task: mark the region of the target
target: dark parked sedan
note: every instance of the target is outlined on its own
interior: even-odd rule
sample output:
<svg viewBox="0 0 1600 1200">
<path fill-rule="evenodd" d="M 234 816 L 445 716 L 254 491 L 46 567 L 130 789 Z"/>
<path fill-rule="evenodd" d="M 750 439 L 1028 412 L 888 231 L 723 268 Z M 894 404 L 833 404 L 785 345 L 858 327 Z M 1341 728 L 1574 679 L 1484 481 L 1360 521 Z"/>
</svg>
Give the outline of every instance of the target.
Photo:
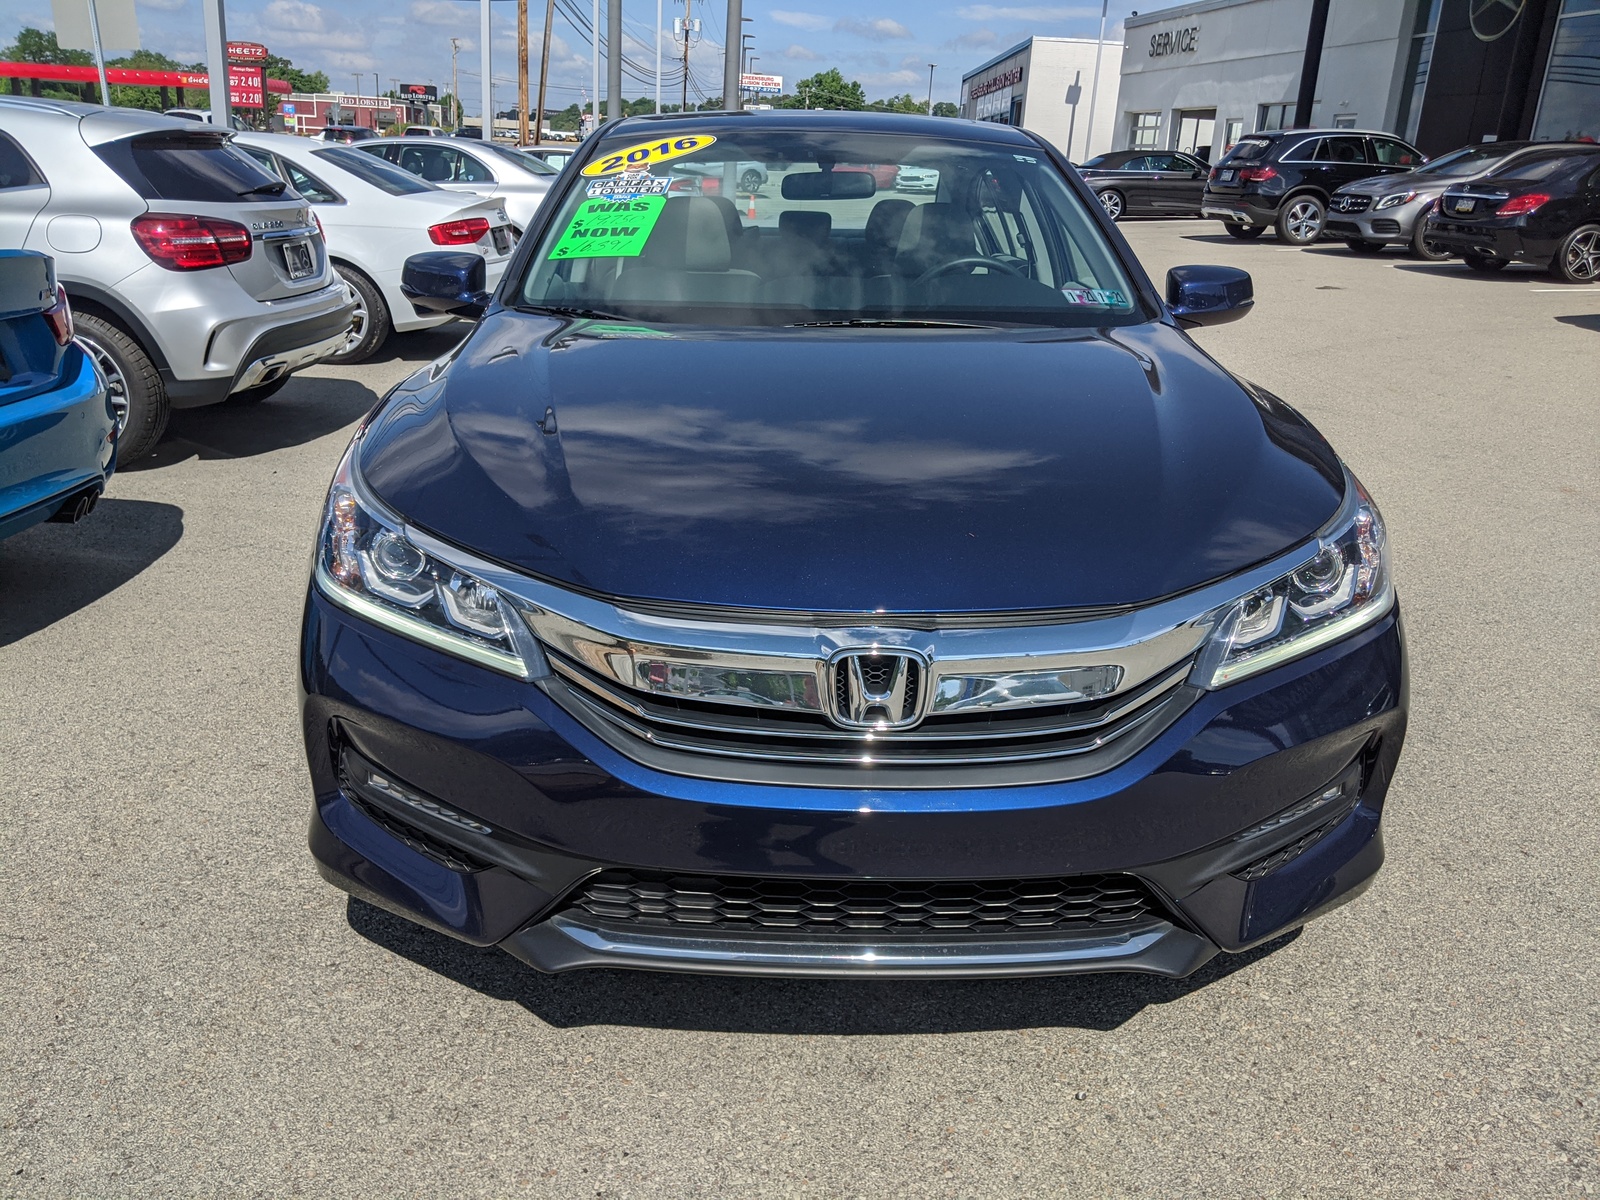
<svg viewBox="0 0 1600 1200">
<path fill-rule="evenodd" d="M 1127 215 L 1199 216 L 1209 168 L 1201 159 L 1175 152 L 1121 151 L 1096 156 L 1083 164 L 1078 170 L 1113 221 Z"/>
<path fill-rule="evenodd" d="M 1481 272 L 1499 271 L 1515 260 L 1546 267 L 1558 281 L 1590 284 L 1600 278 L 1600 145 L 1578 149 L 1565 145 L 1521 156 L 1477 181 L 1445 191 L 1428 223 L 1428 237 L 1440 246 L 1462 257 L 1469 268 Z"/>
<path fill-rule="evenodd" d="M 314 793 L 311 850 L 331 883 L 421 924 L 553 971 L 581 967 L 858 976 L 1034 974 L 1120 969 L 1184 976 L 1216 953 L 1258 945 L 1359 894 L 1383 861 L 1380 818 L 1407 724 L 1406 660 L 1383 523 L 1372 500 L 1317 431 L 1285 402 L 1222 370 L 1183 330 L 1247 312 L 1250 277 L 1229 267 L 1175 267 L 1160 293 L 1069 165 L 1029 132 L 924 117 L 779 111 L 624 119 L 585 145 L 530 228 L 495 296 L 483 295 L 481 257 L 434 252 L 411 259 L 405 285 L 417 304 L 481 317 L 461 347 L 398 386 L 365 421 L 333 479 L 306 603 L 302 644 L 303 728 Z M 745 160 L 787 162 L 780 222 L 752 227 L 726 197 L 669 195 L 670 174 L 685 160 L 716 171 Z M 833 166 L 875 161 L 937 170 L 935 195 L 877 199 L 874 176 Z"/>
<path fill-rule="evenodd" d="M 1242 239 L 1256 238 L 1270 226 L 1280 239 L 1292 245 L 1309 245 L 1322 236 L 1329 199 L 1337 190 L 1363 179 L 1406 172 L 1427 161 L 1420 151 L 1389 134 L 1343 130 L 1294 130 L 1252 134 L 1238 141 L 1210 173 L 1202 204 L 1202 215 L 1221 218 L 1229 235 Z"/>
</svg>

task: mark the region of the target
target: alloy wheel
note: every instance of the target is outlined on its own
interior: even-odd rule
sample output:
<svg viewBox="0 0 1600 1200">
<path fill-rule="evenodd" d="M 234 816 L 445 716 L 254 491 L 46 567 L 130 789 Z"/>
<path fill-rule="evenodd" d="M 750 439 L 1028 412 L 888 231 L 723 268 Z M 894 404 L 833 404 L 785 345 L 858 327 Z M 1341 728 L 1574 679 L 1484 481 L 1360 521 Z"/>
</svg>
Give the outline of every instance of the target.
<svg viewBox="0 0 1600 1200">
<path fill-rule="evenodd" d="M 1121 195 L 1114 191 L 1108 190 L 1098 194 L 1098 198 L 1108 217 L 1114 221 L 1119 219 L 1123 212 L 1124 205 Z"/>
<path fill-rule="evenodd" d="M 1315 239 L 1321 231 L 1322 215 L 1318 206 L 1313 201 L 1301 200 L 1292 205 L 1288 213 L 1286 225 L 1295 241 L 1309 242 Z"/>
<path fill-rule="evenodd" d="M 1592 280 L 1600 275 L 1600 232 L 1591 231 L 1580 234 L 1573 238 L 1567 248 L 1565 259 L 1567 273 L 1574 279 Z"/>
<path fill-rule="evenodd" d="M 120 439 L 127 425 L 129 409 L 126 380 L 117 362 L 105 348 L 92 339 L 80 334 L 75 339 L 81 348 L 99 368 L 106 380 L 108 397 L 113 409 L 117 435 Z"/>
<path fill-rule="evenodd" d="M 351 352 L 360 344 L 366 333 L 369 318 L 360 290 L 352 287 L 350 290 L 356 301 L 356 305 L 351 317 L 351 324 L 345 341 L 335 354 L 343 354 Z"/>
</svg>

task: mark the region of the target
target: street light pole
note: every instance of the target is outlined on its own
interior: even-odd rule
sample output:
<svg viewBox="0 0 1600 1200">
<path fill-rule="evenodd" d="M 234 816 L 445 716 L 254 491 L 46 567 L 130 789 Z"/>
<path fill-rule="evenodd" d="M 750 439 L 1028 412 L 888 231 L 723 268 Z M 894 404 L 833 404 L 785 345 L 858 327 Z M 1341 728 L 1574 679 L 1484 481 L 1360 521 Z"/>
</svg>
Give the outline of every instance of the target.
<svg viewBox="0 0 1600 1200">
<path fill-rule="evenodd" d="M 209 92 L 213 123 L 224 129 L 231 128 L 230 92 L 228 85 L 228 63 L 226 51 L 227 38 L 222 0 L 202 0 L 203 21 L 209 82 Z"/>
<path fill-rule="evenodd" d="M 1085 162 L 1091 156 L 1094 133 L 1094 122 L 1105 30 L 1109 0 L 1103 0 L 1099 33 L 1097 44 L 1084 153 Z"/>
<path fill-rule="evenodd" d="M 739 111 L 742 107 L 739 94 L 740 84 L 740 65 L 742 40 L 735 35 L 743 30 L 742 0 L 728 0 L 726 18 L 726 41 L 724 57 L 723 100 L 724 109 L 728 111 Z"/>
<path fill-rule="evenodd" d="M 453 133 L 459 131 L 461 110 L 459 99 L 459 77 L 457 60 L 459 51 L 460 39 L 456 37 L 450 37 L 452 57 L 452 80 L 451 95 L 452 99 L 451 128 Z"/>
<path fill-rule="evenodd" d="M 932 97 L 934 78 L 934 72 L 937 64 L 929 63 L 929 82 L 927 108 L 928 115 L 932 116 Z"/>
<path fill-rule="evenodd" d="M 482 84 L 481 92 L 483 113 L 482 122 L 482 139 L 486 144 L 492 142 L 494 117 L 491 42 L 492 38 L 490 0 L 480 0 L 480 65 Z"/>
</svg>

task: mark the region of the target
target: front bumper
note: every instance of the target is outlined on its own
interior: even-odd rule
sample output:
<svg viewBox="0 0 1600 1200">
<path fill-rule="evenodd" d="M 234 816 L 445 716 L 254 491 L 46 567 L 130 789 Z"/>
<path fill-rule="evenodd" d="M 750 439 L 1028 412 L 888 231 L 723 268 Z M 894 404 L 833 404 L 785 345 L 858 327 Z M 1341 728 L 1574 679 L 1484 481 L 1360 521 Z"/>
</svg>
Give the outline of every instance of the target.
<svg viewBox="0 0 1600 1200">
<path fill-rule="evenodd" d="M 107 398 L 105 382 L 89 357 L 73 346 L 66 361 L 67 375 L 59 387 L 0 405 L 0 537 L 7 537 L 53 516 L 70 499 L 85 492 L 103 490 L 115 468 L 115 417 Z"/>
<path fill-rule="evenodd" d="M 1432 201 L 1414 201 L 1378 211 L 1369 210 L 1359 213 L 1344 213 L 1329 209 L 1324 226 L 1324 236 L 1335 239 L 1359 239 L 1371 242 L 1397 243 L 1410 241 L 1415 230 L 1415 222 L 1431 208 Z"/>
<path fill-rule="evenodd" d="M 312 591 L 307 601 L 302 666 L 304 731 L 315 796 L 309 841 L 323 876 L 352 894 L 452 937 L 505 949 L 544 971 L 600 966 L 743 974 L 982 976 L 1124 970 L 1184 976 L 1220 950 L 1238 951 L 1268 940 L 1359 894 L 1383 862 L 1380 813 L 1406 728 L 1406 679 L 1399 611 L 1334 647 L 1197 700 L 1130 760 L 1089 779 L 1026 787 L 908 791 L 819 789 L 720 782 L 662 774 L 617 755 L 532 684 L 482 670 L 363 623 Z M 1078 879 L 1101 872 L 1128 879 L 1152 900 L 1131 925 L 1050 933 L 821 935 L 813 929 L 697 928 L 599 916 L 574 899 L 599 871 L 617 868 L 695 877 L 726 877 L 806 882 Z M 421 807 L 364 791 L 338 765 L 370 763 L 426 799 Z M 1332 782 L 1348 788 L 1328 807 L 1303 808 Z"/>
</svg>

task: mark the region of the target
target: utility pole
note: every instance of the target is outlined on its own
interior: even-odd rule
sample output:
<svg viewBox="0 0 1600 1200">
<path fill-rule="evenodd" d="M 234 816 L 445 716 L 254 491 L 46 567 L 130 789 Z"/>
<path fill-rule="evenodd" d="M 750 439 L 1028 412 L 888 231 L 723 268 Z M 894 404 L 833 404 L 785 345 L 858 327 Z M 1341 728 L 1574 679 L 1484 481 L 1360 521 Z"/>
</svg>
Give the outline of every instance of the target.
<svg viewBox="0 0 1600 1200">
<path fill-rule="evenodd" d="M 934 72 L 937 64 L 931 63 L 928 64 L 930 73 L 927 106 L 927 114 L 932 116 L 932 97 L 934 78 Z"/>
<path fill-rule="evenodd" d="M 530 140 L 528 135 L 529 105 L 529 55 L 528 0 L 517 0 L 518 42 L 518 117 L 519 144 L 527 144 Z"/>
<path fill-rule="evenodd" d="M 213 123 L 223 129 L 231 128 L 230 91 L 228 85 L 228 63 L 226 51 L 227 38 L 222 0 L 202 0 L 204 32 L 208 70 L 210 103 Z"/>
<path fill-rule="evenodd" d="M 355 90 L 354 94 L 358 97 L 362 94 L 361 89 L 362 73 L 358 72 L 352 72 L 355 82 Z"/>
<path fill-rule="evenodd" d="M 552 30 L 553 12 L 555 0 L 547 0 L 544 29 L 542 57 L 536 116 L 536 141 L 542 141 L 542 133 L 545 126 L 545 103 Z"/>
<path fill-rule="evenodd" d="M 600 109 L 600 0 L 593 0 L 592 31 L 592 46 L 593 98 L 591 102 L 591 108 L 593 119 L 592 128 L 597 131 L 601 122 Z"/>
<path fill-rule="evenodd" d="M 663 14 L 663 0 L 656 0 L 655 55 L 655 115 L 660 115 L 662 104 L 662 56 L 661 49 Z"/>
<path fill-rule="evenodd" d="M 684 0 L 685 6 L 685 16 L 683 20 L 683 42 L 682 65 L 683 69 L 682 92 L 682 107 L 680 111 L 688 112 L 687 97 L 689 82 L 689 56 L 693 25 L 690 14 L 693 0 Z"/>
<path fill-rule="evenodd" d="M 739 94 L 740 86 L 740 41 L 736 34 L 742 32 L 742 0 L 728 0 L 726 19 L 726 41 L 724 57 L 723 106 L 725 111 L 739 111 L 742 107 Z"/>
<path fill-rule="evenodd" d="M 460 45 L 460 39 L 456 37 L 451 37 L 452 73 L 451 98 L 452 102 L 451 127 L 453 132 L 459 130 L 461 110 L 459 100 L 459 79 L 457 59 Z"/>
<path fill-rule="evenodd" d="M 607 0 L 607 64 L 608 118 L 614 120 L 622 118 L 622 47 L 623 43 L 622 24 L 622 0 Z"/>
</svg>

